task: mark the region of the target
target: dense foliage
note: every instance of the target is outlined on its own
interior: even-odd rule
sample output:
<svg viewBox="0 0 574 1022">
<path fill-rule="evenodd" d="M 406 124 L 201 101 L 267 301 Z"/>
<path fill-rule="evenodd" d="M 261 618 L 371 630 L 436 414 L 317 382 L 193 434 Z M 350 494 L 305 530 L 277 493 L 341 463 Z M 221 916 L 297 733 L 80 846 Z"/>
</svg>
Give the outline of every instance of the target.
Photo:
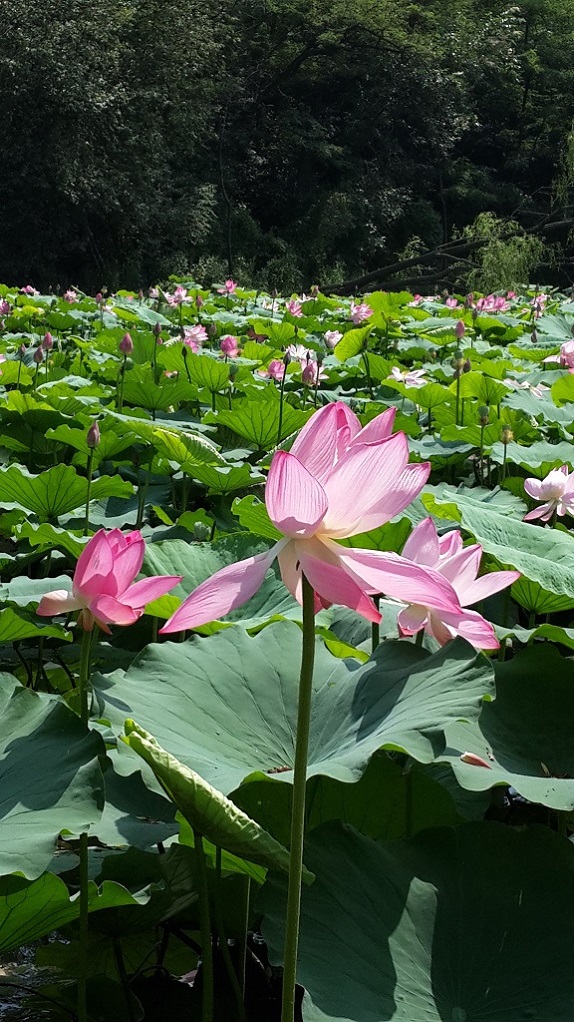
<svg viewBox="0 0 574 1022">
<path fill-rule="evenodd" d="M 6 0 L 1 4 L 0 77 L 4 158 L 0 197 L 4 220 L 0 248 L 0 277 L 15 282 L 30 278 L 39 288 L 144 286 L 175 271 L 206 280 L 233 272 L 254 286 L 284 289 L 336 284 L 379 268 L 378 285 L 394 281 L 421 289 L 463 282 L 484 288 L 542 278 L 566 286 L 571 283 L 572 155 L 571 129 L 574 112 L 574 13 L 569 0 L 528 0 L 510 5 L 474 0 L 423 2 L 384 0 L 233 2 L 184 0 L 168 10 L 157 0 L 72 0 L 67 4 Z M 462 246 L 418 261 L 416 257 L 453 242 L 468 229 Z"/>
<path fill-rule="evenodd" d="M 63 298 L 1 287 L 0 649 L 0 953 L 37 943 L 36 958 L 56 980 L 34 998 L 32 1010 L 57 1021 L 74 1015 L 82 982 L 92 1020 L 205 1019 L 208 949 L 214 949 L 215 1022 L 272 1022 L 278 1010 L 302 612 L 273 567 L 246 606 L 192 631 L 161 637 L 159 628 L 201 582 L 225 565 L 268 551 L 279 535 L 265 508 L 263 486 L 274 450 L 287 449 L 317 408 L 344 401 L 367 423 L 396 409 L 394 428 L 407 434 L 412 462 L 431 462 L 431 479 L 407 509 L 378 529 L 341 542 L 373 551 L 405 552 L 418 524 L 431 517 L 441 537 L 482 545 L 481 575 L 514 568 L 521 577 L 477 606 L 496 638 L 486 653 L 457 637 L 441 646 L 430 634 L 398 638 L 398 603 L 382 596 L 379 628 L 336 604 L 317 613 L 305 853 L 305 872 L 299 968 L 303 1022 L 401 1022 L 571 1020 L 574 990 L 571 962 L 574 793 L 573 722 L 574 303 L 555 291 L 447 298 L 375 291 L 354 302 L 315 294 L 288 300 L 244 290 L 230 280 L 205 290 L 185 280 L 144 300 L 126 290 L 109 298 L 67 292 Z M 127 619 L 130 589 L 119 592 L 110 633 L 84 631 L 75 620 L 118 568 L 120 549 L 133 529 L 144 552 L 143 577 L 183 576 L 182 582 Z M 101 528 L 112 536 L 116 554 L 92 582 L 76 561 Z M 74 576 L 76 609 L 58 617 L 56 604 L 69 594 Z M 77 926 L 84 903 L 87 929 Z"/>
</svg>

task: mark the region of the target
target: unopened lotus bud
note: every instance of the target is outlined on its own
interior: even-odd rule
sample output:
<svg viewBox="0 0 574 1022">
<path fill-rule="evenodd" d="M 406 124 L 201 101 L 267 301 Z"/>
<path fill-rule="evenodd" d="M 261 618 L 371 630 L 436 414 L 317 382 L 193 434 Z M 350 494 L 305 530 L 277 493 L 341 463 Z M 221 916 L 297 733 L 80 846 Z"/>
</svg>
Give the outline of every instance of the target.
<svg viewBox="0 0 574 1022">
<path fill-rule="evenodd" d="M 98 292 L 95 296 L 95 301 L 98 305 L 102 304 L 104 300 L 102 292 Z"/>
<path fill-rule="evenodd" d="M 458 339 L 462 339 L 466 331 L 466 327 L 463 321 L 459 320 L 456 324 L 455 329 L 455 333 Z"/>
<path fill-rule="evenodd" d="M 161 334 L 161 329 L 162 331 L 161 325 L 157 322 L 156 322 L 153 327 L 153 332 L 157 339 Z"/>
<path fill-rule="evenodd" d="M 503 445 L 507 445 L 514 439 L 514 435 L 510 427 L 503 427 L 501 434 L 501 441 Z"/>
<path fill-rule="evenodd" d="M 284 364 L 286 368 L 291 362 L 291 355 L 287 352 L 286 352 L 283 359 L 283 364 Z"/>
<path fill-rule="evenodd" d="M 202 296 L 198 293 L 195 299 L 196 307 L 199 309 L 203 306 L 204 302 Z"/>
<path fill-rule="evenodd" d="M 98 446 L 101 438 L 98 423 L 97 421 L 94 421 L 89 428 L 87 432 L 86 441 L 88 447 L 92 449 Z"/>
<path fill-rule="evenodd" d="M 21 359 L 23 359 L 26 353 L 26 346 L 22 343 L 18 349 L 19 353 Z"/>
<path fill-rule="evenodd" d="M 207 330 L 208 336 L 212 337 L 212 338 L 216 336 L 217 332 L 217 327 L 215 323 L 210 323 L 207 328 Z"/>
<path fill-rule="evenodd" d="M 311 287 L 311 289 L 310 293 L 313 298 L 317 298 L 317 297 L 319 293 L 319 286 L 316 284 Z"/>
<path fill-rule="evenodd" d="M 471 371 L 471 362 L 469 358 L 467 358 L 464 362 L 462 369 L 463 373 L 467 373 Z"/>
<path fill-rule="evenodd" d="M 34 362 L 38 365 L 42 363 L 44 359 L 44 353 L 43 349 L 41 345 L 39 345 L 34 352 L 33 358 Z"/>
<path fill-rule="evenodd" d="M 464 302 L 464 308 L 468 310 L 472 308 L 474 297 L 473 293 L 470 293 L 466 295 Z"/>
<path fill-rule="evenodd" d="M 123 337 L 119 344 L 119 349 L 125 356 L 129 355 L 133 352 L 134 348 L 134 344 L 130 334 L 126 332 Z"/>
<path fill-rule="evenodd" d="M 533 329 L 530 336 L 530 339 L 533 344 L 537 344 L 538 341 L 538 337 L 536 329 Z"/>
<path fill-rule="evenodd" d="M 302 372 L 302 383 L 308 386 L 312 386 L 316 383 L 319 370 L 317 364 L 313 361 L 308 361 Z"/>
<path fill-rule="evenodd" d="M 276 288 L 273 288 L 271 292 L 271 296 L 274 301 L 278 296 L 278 292 Z"/>
<path fill-rule="evenodd" d="M 482 426 L 487 426 L 489 419 L 489 408 L 484 405 L 478 407 L 479 424 Z"/>
</svg>

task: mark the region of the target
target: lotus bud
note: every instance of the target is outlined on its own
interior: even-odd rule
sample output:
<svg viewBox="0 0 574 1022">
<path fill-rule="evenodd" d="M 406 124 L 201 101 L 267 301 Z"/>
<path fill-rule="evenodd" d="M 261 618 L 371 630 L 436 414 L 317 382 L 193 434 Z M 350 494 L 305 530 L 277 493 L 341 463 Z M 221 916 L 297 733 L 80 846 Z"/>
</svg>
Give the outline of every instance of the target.
<svg viewBox="0 0 574 1022">
<path fill-rule="evenodd" d="M 455 351 L 451 364 L 456 373 L 460 374 L 463 368 L 465 362 L 463 353 L 460 348 Z"/>
<path fill-rule="evenodd" d="M 489 408 L 484 405 L 478 407 L 479 423 L 482 427 L 488 425 L 489 417 Z"/>
<path fill-rule="evenodd" d="M 502 428 L 501 437 L 501 441 L 503 445 L 507 445 L 514 439 L 514 435 L 510 427 L 506 426 Z"/>
<path fill-rule="evenodd" d="M 155 336 L 158 343 L 160 343 L 160 339 L 162 330 L 161 326 L 159 323 L 155 323 L 153 328 L 153 332 Z"/>
<path fill-rule="evenodd" d="M 274 301 L 278 296 L 278 292 L 276 288 L 273 288 L 271 292 L 271 296 Z"/>
<path fill-rule="evenodd" d="M 130 334 L 126 332 L 123 337 L 119 344 L 119 349 L 125 356 L 129 355 L 133 352 L 134 348 L 134 344 Z"/>
<path fill-rule="evenodd" d="M 42 341 L 42 348 L 46 351 L 53 349 L 53 338 L 50 332 L 46 332 Z"/>
<path fill-rule="evenodd" d="M 537 344 L 538 341 L 538 337 L 536 329 L 533 329 L 530 336 L 530 339 L 533 344 Z"/>
<path fill-rule="evenodd" d="M 217 332 L 217 327 L 215 323 L 210 323 L 207 328 L 207 330 L 208 336 L 212 337 L 212 338 L 216 336 Z"/>
<path fill-rule="evenodd" d="M 482 757 L 476 754 L 466 751 L 460 755 L 460 760 L 465 763 L 475 766 L 490 769 L 493 767 Z"/>
<path fill-rule="evenodd" d="M 26 354 L 26 346 L 22 343 L 19 347 L 18 351 L 19 353 L 20 358 L 23 359 Z"/>
<path fill-rule="evenodd" d="M 201 295 L 197 293 L 195 300 L 196 306 L 199 310 L 204 304 L 204 301 Z"/>
<path fill-rule="evenodd" d="M 33 358 L 34 362 L 38 365 L 42 363 L 44 359 L 44 353 L 43 349 L 41 345 L 39 345 L 34 352 Z"/>
<path fill-rule="evenodd" d="M 286 368 L 291 362 L 291 355 L 287 352 L 286 352 L 283 358 L 283 364 L 284 364 Z"/>
<path fill-rule="evenodd" d="M 95 301 L 97 305 L 98 305 L 102 304 L 104 300 L 102 292 L 98 292 L 95 296 Z"/>
<path fill-rule="evenodd" d="M 101 438 L 99 429 L 98 422 L 95 420 L 88 429 L 86 439 L 87 446 L 92 449 L 98 446 Z"/>
<path fill-rule="evenodd" d="M 455 329 L 455 333 L 458 339 L 462 339 L 466 331 L 466 327 L 463 321 L 459 320 L 456 324 Z"/>
<path fill-rule="evenodd" d="M 471 362 L 469 358 L 467 358 L 464 362 L 462 369 L 463 373 L 467 373 L 471 371 Z"/>
</svg>

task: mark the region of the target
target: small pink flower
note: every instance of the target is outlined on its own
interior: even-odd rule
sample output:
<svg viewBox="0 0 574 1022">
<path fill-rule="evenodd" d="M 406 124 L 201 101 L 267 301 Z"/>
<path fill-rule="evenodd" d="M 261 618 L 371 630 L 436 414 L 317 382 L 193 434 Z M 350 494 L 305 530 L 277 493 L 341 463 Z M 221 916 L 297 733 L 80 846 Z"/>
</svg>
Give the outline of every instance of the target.
<svg viewBox="0 0 574 1022">
<path fill-rule="evenodd" d="M 503 296 L 496 296 L 491 294 L 477 300 L 474 306 L 479 312 L 495 312 L 506 311 L 511 307 Z"/>
<path fill-rule="evenodd" d="M 309 359 L 302 371 L 302 381 L 304 385 L 315 387 L 321 380 L 326 379 L 326 374 L 317 361 L 313 359 Z"/>
<path fill-rule="evenodd" d="M 286 302 L 285 306 L 288 312 L 293 316 L 297 318 L 302 317 L 303 314 L 301 304 L 298 300 L 293 299 Z"/>
<path fill-rule="evenodd" d="M 540 518 L 543 522 L 549 521 L 555 511 L 561 518 L 567 513 L 574 516 L 574 472 L 570 472 L 566 464 L 557 469 L 552 469 L 542 481 L 534 477 L 527 478 L 524 484 L 525 492 L 535 500 L 540 500 L 545 502 L 523 517 L 526 522 Z"/>
<path fill-rule="evenodd" d="M 141 617 L 147 604 L 164 595 L 182 580 L 182 576 L 158 576 L 134 582 L 141 569 L 145 551 L 145 543 L 140 531 L 124 533 L 119 529 L 108 531 L 101 529 L 87 543 L 80 556 L 73 576 L 71 592 L 64 590 L 53 591 L 43 596 L 37 609 L 39 616 L 51 616 L 69 613 L 76 610 L 81 611 L 78 620 L 85 631 L 92 631 L 95 622 L 105 632 L 110 633 L 109 624 L 129 625 Z"/>
<path fill-rule="evenodd" d="M 258 370 L 258 375 L 274 379 L 280 382 L 284 377 L 286 370 L 285 363 L 281 360 L 273 360 L 266 366 Z"/>
<path fill-rule="evenodd" d="M 508 300 L 512 300 L 516 298 L 517 294 L 513 291 L 508 291 L 506 296 Z"/>
<path fill-rule="evenodd" d="M 184 329 L 183 343 L 195 353 L 199 353 L 202 343 L 207 340 L 208 335 L 206 329 L 200 323 L 192 327 Z"/>
<path fill-rule="evenodd" d="M 69 303 L 72 304 L 77 300 L 78 296 L 75 290 L 70 288 L 63 294 L 63 299 Z"/>
<path fill-rule="evenodd" d="M 9 315 L 11 311 L 11 305 L 3 298 L 0 302 L 0 315 Z"/>
<path fill-rule="evenodd" d="M 560 364 L 563 368 L 574 369 L 574 340 L 562 343 L 559 354 L 548 356 L 542 360 L 545 362 L 555 362 Z"/>
<path fill-rule="evenodd" d="M 358 325 L 368 319 L 373 315 L 373 310 L 365 303 L 356 304 L 351 301 L 350 310 L 350 318 L 354 325 Z"/>
<path fill-rule="evenodd" d="M 30 296 L 34 296 L 39 294 L 40 292 L 31 285 L 26 285 L 20 289 L 20 292 Z"/>
<path fill-rule="evenodd" d="M 167 303 L 172 307 L 176 307 L 183 303 L 187 296 L 187 289 L 180 285 L 178 285 L 175 289 L 174 293 L 165 295 Z"/>
<path fill-rule="evenodd" d="M 439 538 L 433 520 L 427 517 L 414 528 L 405 545 L 402 556 L 416 563 L 433 569 L 450 582 L 459 600 L 462 610 L 454 612 L 439 612 L 421 603 L 411 604 L 398 614 L 398 624 L 403 634 L 412 635 L 423 629 L 443 645 L 459 634 L 477 649 L 496 649 L 500 646 L 492 625 L 475 611 L 466 608 L 503 589 L 520 577 L 520 573 L 515 571 L 492 572 L 477 579 L 482 551 L 481 546 L 477 544 L 464 548 L 460 532 L 454 530 Z"/>
<path fill-rule="evenodd" d="M 230 278 L 230 279 L 225 280 L 224 285 L 222 288 L 217 289 L 219 294 L 226 295 L 231 295 L 236 291 L 238 284 Z"/>
<path fill-rule="evenodd" d="M 330 348 L 334 348 L 341 339 L 342 339 L 343 335 L 340 331 L 335 330 L 331 331 L 326 331 L 324 335 L 325 343 Z"/>
<path fill-rule="evenodd" d="M 149 298 L 155 300 L 159 298 L 159 293 L 157 288 L 155 287 L 151 287 L 148 292 Z"/>
<path fill-rule="evenodd" d="M 238 346 L 238 338 L 231 335 L 225 335 L 220 342 L 220 349 L 224 356 L 230 358 L 236 358 L 240 354 L 240 350 Z"/>
<path fill-rule="evenodd" d="M 454 309 L 459 308 L 459 304 L 457 299 L 453 297 L 447 297 L 445 301 L 445 305 L 449 308 L 453 308 Z"/>
</svg>

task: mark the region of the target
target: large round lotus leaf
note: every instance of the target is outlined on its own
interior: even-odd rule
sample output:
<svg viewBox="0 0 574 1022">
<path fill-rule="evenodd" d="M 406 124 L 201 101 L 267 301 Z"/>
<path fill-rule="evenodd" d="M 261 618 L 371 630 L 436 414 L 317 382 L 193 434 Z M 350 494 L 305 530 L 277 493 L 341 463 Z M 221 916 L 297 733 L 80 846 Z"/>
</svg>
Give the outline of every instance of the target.
<svg viewBox="0 0 574 1022">
<path fill-rule="evenodd" d="M 563 658 L 549 642 L 523 650 L 509 663 L 496 663 L 496 701 L 484 704 L 478 723 L 453 723 L 446 728 L 448 746 L 444 758 L 450 761 L 459 784 L 472 791 L 480 791 L 497 784 L 511 785 L 527 799 L 560 810 L 574 810 L 574 745 L 572 739 L 574 720 L 574 665 L 572 660 Z M 464 752 L 476 753 L 489 764 L 490 769 L 462 762 L 459 756 Z"/>
<path fill-rule="evenodd" d="M 571 1022 L 574 988 L 571 950 L 574 937 L 574 850 L 568 842 L 542 827 L 519 831 L 493 823 L 469 823 L 459 827 L 426 830 L 410 841 L 376 842 L 339 823 L 328 823 L 309 835 L 305 849 L 306 864 L 317 874 L 315 884 L 303 889 L 298 980 L 306 989 L 303 1022 L 537 1022 Z M 258 906 L 264 914 L 262 931 L 274 963 L 282 960 L 285 884 L 275 876 L 262 887 Z"/>
<path fill-rule="evenodd" d="M 31 878 L 37 877 L 49 864 L 55 852 L 58 835 L 66 829 L 76 833 L 88 830 L 100 818 L 103 805 L 103 781 L 98 758 L 106 749 L 99 733 L 88 731 L 77 716 L 59 699 L 23 688 L 10 674 L 0 678 L 0 875 L 18 871 Z"/>
<path fill-rule="evenodd" d="M 149 645 L 128 669 L 95 679 L 100 716 L 110 721 L 119 734 L 128 716 L 150 731 L 164 748 L 226 794 L 235 789 L 253 772 L 264 772 L 291 781 L 301 652 L 301 630 L 291 622 L 276 622 L 253 638 L 237 626 L 205 639 Z M 323 774 L 345 781 L 357 781 L 374 751 L 382 746 L 404 750 L 421 762 L 430 762 L 444 749 L 444 726 L 459 719 L 476 719 L 484 694 L 492 692 L 493 674 L 489 661 L 462 641 L 451 643 L 432 656 L 407 641 L 381 644 L 372 660 L 363 665 L 333 657 L 317 639 L 308 774 Z"/>
</svg>

